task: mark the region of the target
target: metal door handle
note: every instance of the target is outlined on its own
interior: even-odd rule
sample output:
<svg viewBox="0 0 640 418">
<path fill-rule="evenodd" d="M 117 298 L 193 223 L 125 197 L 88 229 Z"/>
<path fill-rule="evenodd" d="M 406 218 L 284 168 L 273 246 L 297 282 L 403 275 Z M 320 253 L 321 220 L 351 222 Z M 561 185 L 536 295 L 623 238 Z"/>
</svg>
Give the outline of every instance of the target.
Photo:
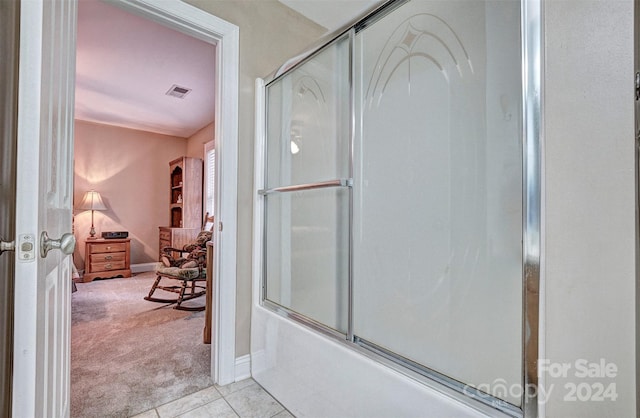
<svg viewBox="0 0 640 418">
<path fill-rule="evenodd" d="M 15 251 L 15 241 L 8 242 L 4 241 L 2 237 L 0 237 L 0 255 L 5 252 L 8 251 Z"/>
<path fill-rule="evenodd" d="M 42 258 L 46 257 L 49 251 L 53 249 L 59 249 L 63 252 L 61 253 L 69 255 L 74 253 L 76 241 L 74 235 L 70 233 L 63 234 L 61 238 L 57 240 L 55 239 L 50 239 L 46 231 L 43 231 L 41 235 L 40 248 L 40 254 Z"/>
</svg>

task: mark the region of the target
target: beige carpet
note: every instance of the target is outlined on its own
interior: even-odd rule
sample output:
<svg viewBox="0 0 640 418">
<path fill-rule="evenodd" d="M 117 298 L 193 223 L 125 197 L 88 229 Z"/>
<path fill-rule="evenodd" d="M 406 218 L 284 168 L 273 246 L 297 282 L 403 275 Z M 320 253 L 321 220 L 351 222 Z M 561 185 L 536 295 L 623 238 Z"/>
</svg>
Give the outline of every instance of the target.
<svg viewBox="0 0 640 418">
<path fill-rule="evenodd" d="M 134 277 L 102 280 L 77 284 L 78 291 L 72 294 L 71 367 L 71 417 L 128 417 L 202 389 L 211 385 L 210 370 L 210 345 L 202 344 L 202 332 L 204 324 L 204 312 L 190 312 L 174 310 L 172 305 L 156 303 L 144 300 L 153 282 L 155 276 L 151 273 L 143 273 Z M 191 304 L 204 304 L 204 296 L 187 302 Z M 163 294 L 170 297 L 175 295 L 157 290 L 156 295 Z"/>
</svg>

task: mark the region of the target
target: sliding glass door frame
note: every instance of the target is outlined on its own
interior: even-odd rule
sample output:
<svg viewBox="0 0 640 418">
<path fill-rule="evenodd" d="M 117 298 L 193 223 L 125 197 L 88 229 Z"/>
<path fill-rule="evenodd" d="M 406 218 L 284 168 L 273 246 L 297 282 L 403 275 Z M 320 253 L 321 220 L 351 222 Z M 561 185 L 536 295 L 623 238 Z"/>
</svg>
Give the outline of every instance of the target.
<svg viewBox="0 0 640 418">
<path fill-rule="evenodd" d="M 543 224 L 542 219 L 543 198 L 542 129 L 542 91 L 543 55 L 542 46 L 542 10 L 543 4 L 542 0 L 522 0 L 522 40 L 523 96 L 523 170 L 523 293 L 523 372 L 522 377 L 523 399 L 523 412 L 526 417 L 538 417 L 538 394 L 540 386 L 537 365 L 540 354 L 539 343 L 540 327 L 540 302 Z"/>
<path fill-rule="evenodd" d="M 261 170 L 265 179 L 267 173 L 266 142 L 259 133 L 265 135 L 266 117 L 268 106 L 265 91 L 269 85 L 310 60 L 326 47 L 344 36 L 349 36 L 349 133 L 348 178 L 342 178 L 332 181 L 269 189 L 258 183 L 256 205 L 261 205 L 261 218 L 256 224 L 261 226 L 255 239 L 261 243 L 260 262 L 256 264 L 262 267 L 262 279 L 259 301 L 260 305 L 278 314 L 303 324 L 346 345 L 351 348 L 410 377 L 441 390 L 472 406 L 478 401 L 512 416 L 535 417 L 538 413 L 538 387 L 537 361 L 539 357 L 539 298 L 542 255 L 541 251 L 542 223 L 542 111 L 542 0 L 521 0 L 522 102 L 522 161 L 523 165 L 522 182 L 522 233 L 523 241 L 522 290 L 523 313 L 522 334 L 522 407 L 517 407 L 423 366 L 389 352 L 371 343 L 361 340 L 354 334 L 353 323 L 353 206 L 354 146 L 356 139 L 355 79 L 354 50 L 355 34 L 409 0 L 393 0 L 371 10 L 362 17 L 346 25 L 324 38 L 306 52 L 289 61 L 276 71 L 255 85 L 262 90 L 256 98 L 263 101 L 262 109 L 258 104 L 256 111 L 266 112 L 256 117 L 263 125 L 257 124 L 258 140 L 264 147 L 256 156 L 256 170 Z M 340 187 L 349 189 L 349 244 L 347 334 L 339 332 L 267 299 L 266 288 L 266 196 L 275 193 L 321 188 Z"/>
</svg>

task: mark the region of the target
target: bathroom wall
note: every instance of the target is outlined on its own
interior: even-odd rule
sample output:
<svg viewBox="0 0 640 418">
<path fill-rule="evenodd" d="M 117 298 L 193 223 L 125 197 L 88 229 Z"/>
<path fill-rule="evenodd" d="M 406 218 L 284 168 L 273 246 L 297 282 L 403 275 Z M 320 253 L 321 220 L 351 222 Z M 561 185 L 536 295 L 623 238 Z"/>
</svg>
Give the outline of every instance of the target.
<svg viewBox="0 0 640 418">
<path fill-rule="evenodd" d="M 638 329 L 635 320 L 637 307 L 635 253 L 634 95 L 633 87 L 634 65 L 634 1 L 615 1 L 551 0 L 544 3 L 544 88 L 543 92 L 545 161 L 544 259 L 542 299 L 543 349 L 541 356 L 552 364 L 568 364 L 570 368 L 564 373 L 544 373 L 545 387 L 551 398 L 544 404 L 548 417 L 578 416 L 583 417 L 631 417 L 636 415 L 635 404 L 637 400 L 635 346 Z M 571 401 L 568 390 L 573 385 L 583 384 L 585 394 L 597 384 L 611 385 L 617 395 L 617 399 Z M 615 377 L 579 378 L 576 362 L 582 360 L 599 364 L 601 360 L 618 368 Z"/>
</svg>

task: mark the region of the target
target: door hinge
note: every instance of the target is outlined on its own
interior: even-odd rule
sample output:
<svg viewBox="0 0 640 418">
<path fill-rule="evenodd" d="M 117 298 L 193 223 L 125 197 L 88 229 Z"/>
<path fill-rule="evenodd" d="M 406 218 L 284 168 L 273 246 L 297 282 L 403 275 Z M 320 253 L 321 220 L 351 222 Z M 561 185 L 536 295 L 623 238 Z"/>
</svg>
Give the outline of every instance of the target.
<svg viewBox="0 0 640 418">
<path fill-rule="evenodd" d="M 636 101 L 639 100 L 640 100 L 640 72 L 636 72 L 635 75 L 635 97 Z"/>
<path fill-rule="evenodd" d="M 223 231 L 223 223 L 221 222 L 219 222 L 219 231 Z"/>
</svg>

